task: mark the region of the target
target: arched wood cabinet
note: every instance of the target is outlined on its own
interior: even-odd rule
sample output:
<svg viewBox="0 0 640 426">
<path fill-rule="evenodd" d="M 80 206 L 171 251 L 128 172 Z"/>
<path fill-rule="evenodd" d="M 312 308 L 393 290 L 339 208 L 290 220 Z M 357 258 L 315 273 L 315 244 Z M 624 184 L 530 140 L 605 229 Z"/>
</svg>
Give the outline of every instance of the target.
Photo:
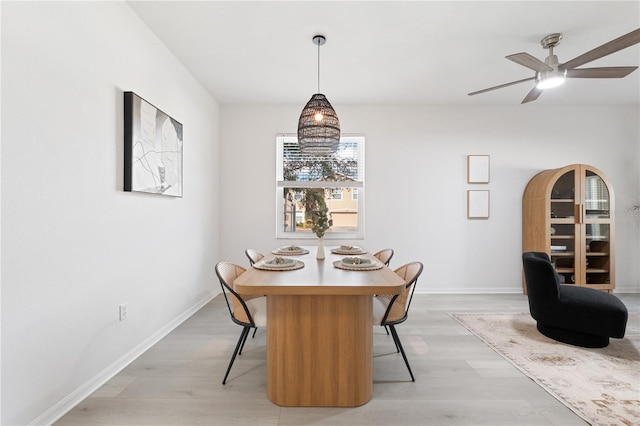
<svg viewBox="0 0 640 426">
<path fill-rule="evenodd" d="M 581 164 L 574 164 L 562 168 L 542 171 L 531 179 L 525 189 L 523 196 L 523 252 L 536 251 L 547 253 L 564 283 L 604 290 L 611 293 L 615 287 L 614 238 L 615 225 L 614 204 L 614 192 L 606 176 L 595 167 Z"/>
</svg>

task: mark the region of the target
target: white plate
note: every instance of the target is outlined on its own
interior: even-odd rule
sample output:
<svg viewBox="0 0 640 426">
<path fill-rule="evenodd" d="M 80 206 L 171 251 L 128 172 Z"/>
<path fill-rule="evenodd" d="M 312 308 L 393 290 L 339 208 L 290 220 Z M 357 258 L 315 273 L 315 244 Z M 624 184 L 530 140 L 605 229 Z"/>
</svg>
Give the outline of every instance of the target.
<svg viewBox="0 0 640 426">
<path fill-rule="evenodd" d="M 272 259 L 267 261 L 262 261 L 261 265 L 268 268 L 277 269 L 284 268 L 288 268 L 292 267 L 295 263 L 295 260 L 291 259 L 284 258 L 280 258 L 280 262 L 276 264 L 276 259 Z"/>
<path fill-rule="evenodd" d="M 331 250 L 332 253 L 336 254 L 340 254 L 347 255 L 351 254 L 355 255 L 360 254 L 365 254 L 366 250 L 362 249 L 361 247 L 355 246 L 341 246 Z M 346 248 L 349 247 L 351 248 Z"/>
<path fill-rule="evenodd" d="M 293 254 L 297 254 L 304 253 L 306 250 L 300 247 L 296 246 L 285 246 L 286 247 L 281 247 L 277 249 L 277 252 L 282 253 Z M 293 248 L 295 247 L 295 251 Z"/>
<path fill-rule="evenodd" d="M 359 258 L 352 257 L 342 258 L 341 262 L 343 265 L 355 268 L 360 268 L 358 267 L 366 268 L 374 266 L 374 262 L 369 259 L 360 259 L 365 261 L 366 262 L 360 263 L 355 263 L 355 259 L 359 259 Z"/>
</svg>

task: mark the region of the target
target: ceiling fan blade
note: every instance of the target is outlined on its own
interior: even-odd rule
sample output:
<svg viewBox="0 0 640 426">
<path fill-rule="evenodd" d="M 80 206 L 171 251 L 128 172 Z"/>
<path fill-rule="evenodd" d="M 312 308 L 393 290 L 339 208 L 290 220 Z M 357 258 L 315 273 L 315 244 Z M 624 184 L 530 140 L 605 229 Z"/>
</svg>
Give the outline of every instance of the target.
<svg viewBox="0 0 640 426">
<path fill-rule="evenodd" d="M 636 66 L 626 66 L 624 67 L 605 67 L 597 68 L 575 69 L 571 69 L 567 71 L 567 78 L 622 78 L 639 68 Z"/>
<path fill-rule="evenodd" d="M 538 72 L 548 71 L 552 71 L 554 69 L 548 65 L 544 62 L 531 55 L 523 52 L 506 56 L 506 58 L 516 63 L 524 66 Z"/>
<path fill-rule="evenodd" d="M 471 96 L 487 92 L 506 87 L 524 82 L 528 81 L 535 80 L 535 77 L 532 77 L 528 78 L 500 85 L 485 89 L 473 92 L 467 95 Z"/>
<path fill-rule="evenodd" d="M 539 89 L 535 86 L 531 89 L 531 90 L 526 96 L 521 103 L 522 104 L 534 101 L 542 94 L 543 90 Z"/>
<path fill-rule="evenodd" d="M 631 46 L 640 42 L 640 28 L 602 45 L 571 60 L 559 66 L 564 69 L 570 70 L 587 63 Z"/>
</svg>

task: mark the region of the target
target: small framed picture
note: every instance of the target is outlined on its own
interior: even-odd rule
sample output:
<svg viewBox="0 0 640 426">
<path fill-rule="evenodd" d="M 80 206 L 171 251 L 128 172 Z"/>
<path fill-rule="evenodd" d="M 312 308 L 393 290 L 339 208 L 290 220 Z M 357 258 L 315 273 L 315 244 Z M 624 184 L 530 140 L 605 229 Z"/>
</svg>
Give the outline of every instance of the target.
<svg viewBox="0 0 640 426">
<path fill-rule="evenodd" d="M 485 184 L 490 182 L 490 155 L 467 155 L 467 183 L 474 184 Z"/>
<path fill-rule="evenodd" d="M 467 219 L 489 219 L 490 203 L 490 190 L 467 190 Z"/>
</svg>

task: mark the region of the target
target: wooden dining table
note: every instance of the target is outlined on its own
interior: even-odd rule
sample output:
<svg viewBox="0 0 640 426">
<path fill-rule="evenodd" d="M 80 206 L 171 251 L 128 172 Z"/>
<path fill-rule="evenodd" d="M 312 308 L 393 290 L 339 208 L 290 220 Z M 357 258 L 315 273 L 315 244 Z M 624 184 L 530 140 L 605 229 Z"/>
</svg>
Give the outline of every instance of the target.
<svg viewBox="0 0 640 426">
<path fill-rule="evenodd" d="M 316 247 L 303 247 L 309 251 L 307 255 L 285 257 L 304 262 L 302 269 L 274 271 L 251 268 L 239 276 L 233 283 L 237 293 L 248 295 L 266 295 L 267 305 L 267 396 L 274 403 L 281 406 L 321 406 L 352 407 L 365 404 L 371 399 L 373 388 L 373 344 L 372 297 L 376 294 L 399 294 L 406 282 L 386 266 L 375 270 L 346 270 L 337 268 L 333 263 L 348 256 L 333 254 L 328 250 L 325 260 L 316 260 Z M 358 256 L 375 260 L 371 253 Z M 270 254 L 265 260 L 275 256 Z"/>
</svg>

